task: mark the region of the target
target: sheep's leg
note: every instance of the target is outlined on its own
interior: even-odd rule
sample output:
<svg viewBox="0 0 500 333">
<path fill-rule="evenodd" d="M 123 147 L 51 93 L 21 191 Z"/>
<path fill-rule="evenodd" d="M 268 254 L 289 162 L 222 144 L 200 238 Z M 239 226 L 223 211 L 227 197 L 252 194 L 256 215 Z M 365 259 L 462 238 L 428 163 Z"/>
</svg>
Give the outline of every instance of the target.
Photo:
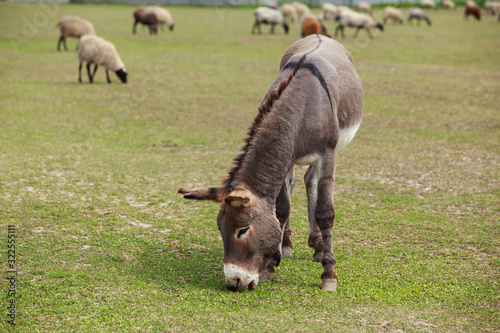
<svg viewBox="0 0 500 333">
<path fill-rule="evenodd" d="M 341 24 L 339 24 L 336 29 L 335 32 L 335 37 L 336 39 L 339 29 L 341 32 L 342 39 L 343 38 L 345 38 L 344 31 L 344 26 Z"/>
<path fill-rule="evenodd" d="M 97 63 L 94 68 L 94 70 L 92 76 L 92 82 L 94 80 L 95 74 L 97 70 L 98 66 Z"/>
<path fill-rule="evenodd" d="M 138 21 L 136 20 L 133 25 L 133 34 L 136 34 L 136 27 L 138 23 Z"/>
<path fill-rule="evenodd" d="M 60 36 L 57 47 L 57 50 L 60 51 L 60 46 L 61 44 L 64 40 L 63 36 Z"/>
<path fill-rule="evenodd" d="M 271 29 L 270 33 L 273 34 L 274 34 L 275 30 L 275 24 L 273 24 L 275 23 L 271 24 Z"/>
<path fill-rule="evenodd" d="M 353 37 L 356 38 L 357 38 L 358 35 L 361 28 L 362 27 L 357 27 L 355 33 Z"/>
<path fill-rule="evenodd" d="M 79 67 L 79 83 L 82 83 L 81 74 L 81 73 L 83 62 L 80 62 Z"/>
<path fill-rule="evenodd" d="M 367 34 L 368 34 L 370 39 L 373 39 L 373 37 L 369 29 L 367 28 L 365 28 L 367 32 Z"/>
<path fill-rule="evenodd" d="M 111 80 L 110 79 L 108 70 L 106 68 L 106 72 L 107 82 L 110 83 L 111 83 Z"/>
<path fill-rule="evenodd" d="M 66 38 L 63 38 L 63 43 L 65 51 L 67 51 L 67 49 Z"/>
<path fill-rule="evenodd" d="M 89 79 L 89 82 L 92 83 L 93 83 L 93 78 L 90 71 L 90 65 L 91 64 L 87 63 L 87 66 L 86 66 Z"/>
</svg>

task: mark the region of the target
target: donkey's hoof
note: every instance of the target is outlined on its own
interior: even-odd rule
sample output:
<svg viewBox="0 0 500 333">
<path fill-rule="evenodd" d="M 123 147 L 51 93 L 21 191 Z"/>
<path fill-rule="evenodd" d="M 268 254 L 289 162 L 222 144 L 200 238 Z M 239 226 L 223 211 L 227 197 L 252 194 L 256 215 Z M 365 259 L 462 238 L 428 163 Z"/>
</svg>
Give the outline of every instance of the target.
<svg viewBox="0 0 500 333">
<path fill-rule="evenodd" d="M 315 253 L 313 256 L 313 261 L 316 262 L 321 262 L 323 257 L 323 252 L 317 252 L 319 253 Z"/>
<path fill-rule="evenodd" d="M 325 279 L 323 280 L 322 281 L 322 285 L 321 290 L 326 291 L 336 291 L 337 285 L 337 280 L 335 279 Z"/>
<path fill-rule="evenodd" d="M 293 259 L 292 248 L 288 247 L 283 247 L 282 250 L 282 258 L 291 259 Z"/>
<path fill-rule="evenodd" d="M 259 282 L 268 282 L 273 280 L 274 278 L 275 272 L 266 271 L 261 274 L 260 274 L 259 278 Z"/>
</svg>

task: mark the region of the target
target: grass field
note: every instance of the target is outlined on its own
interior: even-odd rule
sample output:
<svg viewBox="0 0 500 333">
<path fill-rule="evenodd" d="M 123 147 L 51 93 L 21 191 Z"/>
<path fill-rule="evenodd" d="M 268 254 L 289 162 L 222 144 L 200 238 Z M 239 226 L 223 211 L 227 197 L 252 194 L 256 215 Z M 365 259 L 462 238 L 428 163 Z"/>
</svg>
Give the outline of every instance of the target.
<svg viewBox="0 0 500 333">
<path fill-rule="evenodd" d="M 312 250 L 307 247 L 308 227 L 303 173 L 300 167 L 292 205 L 294 260 L 283 260 L 273 282 L 260 284 L 255 292 L 231 293 L 224 286 L 222 242 L 215 221 L 218 205 L 185 201 L 176 193 L 179 187 L 215 186 L 224 178 L 266 91 L 277 75 L 280 57 L 299 36 L 299 25 L 293 24 L 289 36 L 277 27 L 277 35 L 251 35 L 252 9 L 170 7 L 177 24 L 174 32 L 161 31 L 152 38 L 145 29 L 132 34 L 132 5 L 56 5 L 0 3 L 0 200 L 1 266 L 8 270 L 7 225 L 16 225 L 16 330 L 22 332 L 69 331 L 73 332 L 122 331 L 154 332 L 223 331 L 262 332 L 417 332 L 500 332 L 500 199 L 499 180 L 500 150 L 500 21 L 486 15 L 481 22 L 463 21 L 462 10 L 429 12 L 433 26 L 388 25 L 370 42 L 362 31 L 359 40 L 352 40 L 353 30 L 346 29 L 347 38 L 341 41 L 352 53 L 365 89 L 364 121 L 354 141 L 338 155 L 336 176 L 334 246 L 340 280 L 337 293 L 320 292 L 322 265 L 311 262 Z M 78 83 L 76 40 L 68 39 L 69 52 L 56 52 L 59 18 L 70 13 L 90 19 L 99 35 L 114 42 L 129 72 L 129 83 L 125 85 L 112 73 L 112 84 L 107 84 L 103 68 L 99 68 L 93 85 Z M 7 303 L 12 297 L 3 298 L 0 331 L 13 329 L 7 322 Z M 6 296 L 10 283 L 4 278 L 0 287 Z M 332 33 L 336 24 L 326 22 Z"/>
</svg>

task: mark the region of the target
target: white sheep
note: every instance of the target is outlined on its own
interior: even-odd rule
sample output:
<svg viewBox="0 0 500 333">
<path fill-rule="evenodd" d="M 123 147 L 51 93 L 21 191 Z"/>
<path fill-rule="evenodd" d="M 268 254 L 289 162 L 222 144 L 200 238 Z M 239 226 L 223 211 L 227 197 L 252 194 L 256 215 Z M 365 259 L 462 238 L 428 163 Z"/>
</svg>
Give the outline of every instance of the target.
<svg viewBox="0 0 500 333">
<path fill-rule="evenodd" d="M 290 4 L 293 6 L 294 6 L 299 16 L 305 13 L 310 13 L 310 10 L 308 6 L 307 5 L 300 2 L 295 1 Z"/>
<path fill-rule="evenodd" d="M 361 2 L 357 2 L 355 6 L 355 9 L 360 12 L 365 12 L 371 14 L 373 14 L 373 10 L 370 3 L 369 3 L 365 1 L 359 1 Z"/>
<path fill-rule="evenodd" d="M 322 11 L 318 17 L 320 21 L 327 20 L 336 20 L 339 11 L 337 6 L 330 3 L 324 3 L 322 6 Z"/>
<path fill-rule="evenodd" d="M 298 16 L 295 7 L 290 4 L 285 3 L 281 6 L 280 10 L 285 18 L 290 18 L 291 22 L 293 22 L 297 21 Z"/>
<path fill-rule="evenodd" d="M 425 8 L 436 9 L 436 4 L 434 0 L 421 0 L 421 4 L 422 8 Z"/>
<path fill-rule="evenodd" d="M 168 10 L 159 6 L 154 5 L 156 6 L 151 6 L 145 7 L 145 11 L 147 12 L 151 12 L 155 14 L 158 20 L 158 24 L 162 27 L 163 30 L 163 25 L 165 25 L 169 28 L 170 32 L 174 30 L 174 21 L 172 16 Z"/>
<path fill-rule="evenodd" d="M 394 7 L 389 6 L 384 8 L 383 23 L 386 24 L 387 20 L 390 19 L 394 22 L 398 22 L 403 25 L 404 21 L 404 20 L 402 11 Z"/>
<path fill-rule="evenodd" d="M 359 13 L 351 11 L 343 11 L 340 15 L 339 22 L 340 22 L 335 31 L 335 37 L 337 36 L 339 29 L 343 38 L 345 38 L 344 32 L 344 28 L 346 27 L 356 28 L 356 31 L 353 37 L 356 38 L 360 30 L 364 28 L 367 32 L 371 40 L 373 37 L 369 30 L 372 28 L 377 28 L 383 31 L 383 25 L 378 22 L 370 16 L 366 14 Z"/>
<path fill-rule="evenodd" d="M 59 49 L 62 42 L 65 50 L 67 50 L 66 39 L 68 37 L 74 37 L 78 39 L 87 34 L 95 35 L 95 31 L 92 23 L 82 18 L 75 16 L 64 16 L 57 25 L 60 29 L 61 34 L 57 46 L 57 50 L 61 50 Z"/>
<path fill-rule="evenodd" d="M 109 70 L 114 71 L 123 83 L 127 83 L 127 71 L 114 45 L 110 42 L 100 37 L 92 35 L 85 35 L 80 38 L 80 41 L 78 50 L 79 66 L 79 82 L 82 83 L 81 72 L 83 61 L 87 62 L 87 70 L 90 83 L 93 83 L 93 79 L 99 65 L 104 66 L 106 70 L 107 82 L 111 83 L 108 72 Z M 95 64 L 95 66 L 92 74 L 91 75 L 90 66 L 91 64 Z"/>
<path fill-rule="evenodd" d="M 413 19 L 417 19 L 420 26 L 420 20 L 425 20 L 430 27 L 431 23 L 431 22 L 424 11 L 422 9 L 413 7 L 409 9 L 407 14 L 408 16 L 408 21 L 410 24 Z"/>
<path fill-rule="evenodd" d="M 485 12 L 491 12 L 492 15 L 497 15 L 495 14 L 500 13 L 500 2 L 494 1 L 486 1 L 484 4 L 483 9 L 484 7 Z"/>
<path fill-rule="evenodd" d="M 455 3 L 451 0 L 442 0 L 441 8 L 442 7 L 444 9 L 455 9 Z"/>
<path fill-rule="evenodd" d="M 252 28 L 252 34 L 254 34 L 256 28 L 258 29 L 258 33 L 261 34 L 260 24 L 271 24 L 271 29 L 270 33 L 273 34 L 274 32 L 274 28 L 276 24 L 281 24 L 283 27 L 286 34 L 288 34 L 289 28 L 287 23 L 281 11 L 277 10 L 267 7 L 258 7 L 255 11 L 254 16 L 255 14 L 255 22 Z"/>
</svg>

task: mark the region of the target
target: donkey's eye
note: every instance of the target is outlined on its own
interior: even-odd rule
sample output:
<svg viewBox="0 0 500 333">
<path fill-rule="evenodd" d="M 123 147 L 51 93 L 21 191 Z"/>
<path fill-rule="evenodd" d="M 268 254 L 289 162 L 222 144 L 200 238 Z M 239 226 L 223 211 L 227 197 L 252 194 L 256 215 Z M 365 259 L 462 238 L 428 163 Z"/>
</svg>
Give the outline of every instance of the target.
<svg viewBox="0 0 500 333">
<path fill-rule="evenodd" d="M 240 239 L 246 236 L 250 228 L 251 227 L 244 227 L 246 228 L 242 228 L 238 230 L 237 231 L 237 238 Z"/>
</svg>

